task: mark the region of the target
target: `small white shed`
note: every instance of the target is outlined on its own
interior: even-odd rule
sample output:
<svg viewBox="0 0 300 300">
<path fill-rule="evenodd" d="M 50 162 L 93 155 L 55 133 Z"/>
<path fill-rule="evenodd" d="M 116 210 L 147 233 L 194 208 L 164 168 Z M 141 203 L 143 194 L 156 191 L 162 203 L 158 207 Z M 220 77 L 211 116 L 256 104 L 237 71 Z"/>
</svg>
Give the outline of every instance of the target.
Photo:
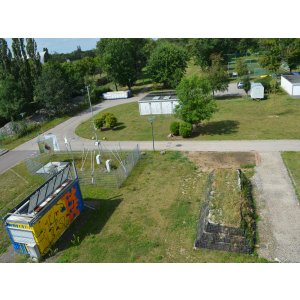
<svg viewBox="0 0 300 300">
<path fill-rule="evenodd" d="M 250 95 L 252 99 L 263 99 L 264 97 L 264 86 L 260 83 L 251 83 L 251 86 Z"/>
<path fill-rule="evenodd" d="M 281 86 L 289 95 L 294 96 L 300 96 L 300 75 L 282 75 L 281 78 Z"/>
<path fill-rule="evenodd" d="M 174 91 L 170 91 L 172 92 L 155 92 L 147 94 L 145 97 L 138 101 L 139 105 L 139 109 L 140 115 L 145 115 L 166 114 L 173 114 L 175 109 L 176 105 L 178 105 L 178 99 Z"/>
</svg>

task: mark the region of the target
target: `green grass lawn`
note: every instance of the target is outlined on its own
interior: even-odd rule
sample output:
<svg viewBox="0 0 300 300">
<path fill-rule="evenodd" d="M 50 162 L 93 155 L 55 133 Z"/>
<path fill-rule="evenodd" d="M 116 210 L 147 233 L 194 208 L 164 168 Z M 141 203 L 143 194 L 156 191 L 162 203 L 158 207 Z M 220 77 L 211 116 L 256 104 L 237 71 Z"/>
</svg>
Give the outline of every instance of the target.
<svg viewBox="0 0 300 300">
<path fill-rule="evenodd" d="M 281 95 L 271 95 L 265 100 L 258 102 L 245 98 L 241 98 L 225 100 L 217 100 L 218 111 L 209 122 L 204 123 L 197 134 L 189 139 L 202 140 L 234 140 L 275 139 L 300 139 L 300 133 L 299 129 L 295 122 L 300 119 L 300 100 L 290 98 L 283 94 Z M 118 119 L 119 123 L 118 127 L 114 130 L 99 132 L 100 138 L 106 137 L 109 140 L 151 140 L 151 128 L 148 120 L 148 116 L 139 116 L 138 103 L 125 104 L 106 110 L 108 112 L 114 113 Z M 171 115 L 157 115 L 154 124 L 155 140 L 167 140 L 170 124 L 176 119 Z M 89 120 L 76 127 L 76 134 L 85 138 L 91 139 L 93 135 L 91 120 Z"/>
<path fill-rule="evenodd" d="M 123 186 L 117 190 L 105 190 L 94 187 L 82 187 L 83 195 L 87 204 L 96 208 L 95 212 L 88 208 L 70 229 L 73 234 L 69 234 L 70 245 L 60 248 L 59 243 L 54 251 L 55 255 L 47 259 L 52 262 L 258 262 L 265 261 L 254 255 L 249 255 L 202 249 L 198 251 L 193 250 L 198 215 L 207 178 L 207 174 L 200 171 L 186 158 L 180 152 L 169 152 L 165 155 L 147 153 L 139 163 Z"/>
<path fill-rule="evenodd" d="M 295 188 L 298 199 L 300 202 L 300 152 L 283 152 L 282 155 L 284 161 L 288 169 Z"/>
<path fill-rule="evenodd" d="M 157 153 L 146 152 L 130 176 L 120 189 L 101 189 L 95 186 L 82 186 L 82 192 L 86 204 L 96 209 L 94 210 L 86 207 L 83 213 L 72 225 L 59 242 L 52 250 L 47 260 L 51 262 L 265 262 L 257 256 L 204 249 L 194 251 L 193 246 L 200 207 L 202 202 L 208 174 L 199 169 L 180 152 L 168 152 L 164 155 Z M 9 204 L 20 192 L 28 194 L 42 178 L 28 175 L 24 164 L 14 167 L 15 172 L 8 171 L 0 177 L 1 186 L 9 186 L 5 193 L 5 203 Z M 1 252 L 5 251 L 10 242 L 1 228 Z M 0 203 L 5 204 L 2 196 Z"/>
</svg>

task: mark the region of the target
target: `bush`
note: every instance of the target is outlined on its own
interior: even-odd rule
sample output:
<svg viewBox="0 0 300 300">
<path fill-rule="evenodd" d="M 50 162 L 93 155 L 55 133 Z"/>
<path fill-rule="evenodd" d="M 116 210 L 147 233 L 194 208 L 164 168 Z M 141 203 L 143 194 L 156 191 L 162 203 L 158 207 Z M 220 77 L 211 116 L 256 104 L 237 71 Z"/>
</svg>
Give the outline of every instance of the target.
<svg viewBox="0 0 300 300">
<path fill-rule="evenodd" d="M 107 113 L 105 121 L 105 127 L 108 128 L 112 128 L 116 126 L 117 124 L 117 119 L 113 114 L 109 113 Z"/>
<path fill-rule="evenodd" d="M 181 123 L 180 122 L 179 133 L 183 138 L 185 138 L 190 137 L 192 133 L 193 128 L 192 124 L 185 122 Z"/>
<path fill-rule="evenodd" d="M 100 129 L 104 126 L 105 122 L 105 118 L 103 115 L 101 116 L 97 119 L 95 121 L 95 125 L 97 129 Z"/>
<path fill-rule="evenodd" d="M 117 124 L 117 118 L 111 113 L 107 112 L 107 113 L 102 114 L 99 118 L 95 120 L 95 124 L 96 128 L 101 129 L 102 127 L 111 128 L 115 127 Z"/>
<path fill-rule="evenodd" d="M 172 134 L 177 136 L 178 134 L 179 136 L 179 131 L 180 123 L 175 121 L 176 122 L 172 122 L 170 125 L 170 131 Z"/>
</svg>

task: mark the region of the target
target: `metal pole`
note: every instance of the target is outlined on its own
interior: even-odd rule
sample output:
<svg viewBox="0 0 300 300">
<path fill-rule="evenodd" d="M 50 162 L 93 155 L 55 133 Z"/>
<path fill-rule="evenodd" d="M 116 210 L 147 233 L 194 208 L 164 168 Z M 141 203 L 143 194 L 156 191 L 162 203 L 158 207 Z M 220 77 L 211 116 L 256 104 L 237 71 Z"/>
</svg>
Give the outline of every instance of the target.
<svg viewBox="0 0 300 300">
<path fill-rule="evenodd" d="M 98 145 L 98 139 L 95 125 L 94 120 L 93 111 L 91 103 L 89 90 L 89 86 L 86 86 L 87 91 L 88 95 L 89 103 L 92 117 L 92 121 L 95 134 L 96 138 L 96 141 Z"/>
<path fill-rule="evenodd" d="M 151 121 L 152 133 L 152 137 L 153 147 L 153 151 L 155 151 L 154 142 L 154 134 L 153 125 L 153 121 Z"/>
</svg>

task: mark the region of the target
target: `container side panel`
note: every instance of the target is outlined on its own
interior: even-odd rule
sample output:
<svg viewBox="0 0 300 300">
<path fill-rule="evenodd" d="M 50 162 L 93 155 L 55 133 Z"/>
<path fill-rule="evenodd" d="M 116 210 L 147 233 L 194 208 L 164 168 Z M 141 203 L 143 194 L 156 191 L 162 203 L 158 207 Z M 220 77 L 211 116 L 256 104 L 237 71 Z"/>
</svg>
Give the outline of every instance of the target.
<svg viewBox="0 0 300 300">
<path fill-rule="evenodd" d="M 59 200 L 56 203 L 38 222 L 33 225 L 33 229 L 35 237 L 39 250 L 42 255 L 46 253 L 51 246 L 56 242 L 77 216 L 79 216 L 82 211 L 84 206 L 82 197 L 80 189 L 78 182 L 77 182 L 70 186 Z"/>
</svg>

